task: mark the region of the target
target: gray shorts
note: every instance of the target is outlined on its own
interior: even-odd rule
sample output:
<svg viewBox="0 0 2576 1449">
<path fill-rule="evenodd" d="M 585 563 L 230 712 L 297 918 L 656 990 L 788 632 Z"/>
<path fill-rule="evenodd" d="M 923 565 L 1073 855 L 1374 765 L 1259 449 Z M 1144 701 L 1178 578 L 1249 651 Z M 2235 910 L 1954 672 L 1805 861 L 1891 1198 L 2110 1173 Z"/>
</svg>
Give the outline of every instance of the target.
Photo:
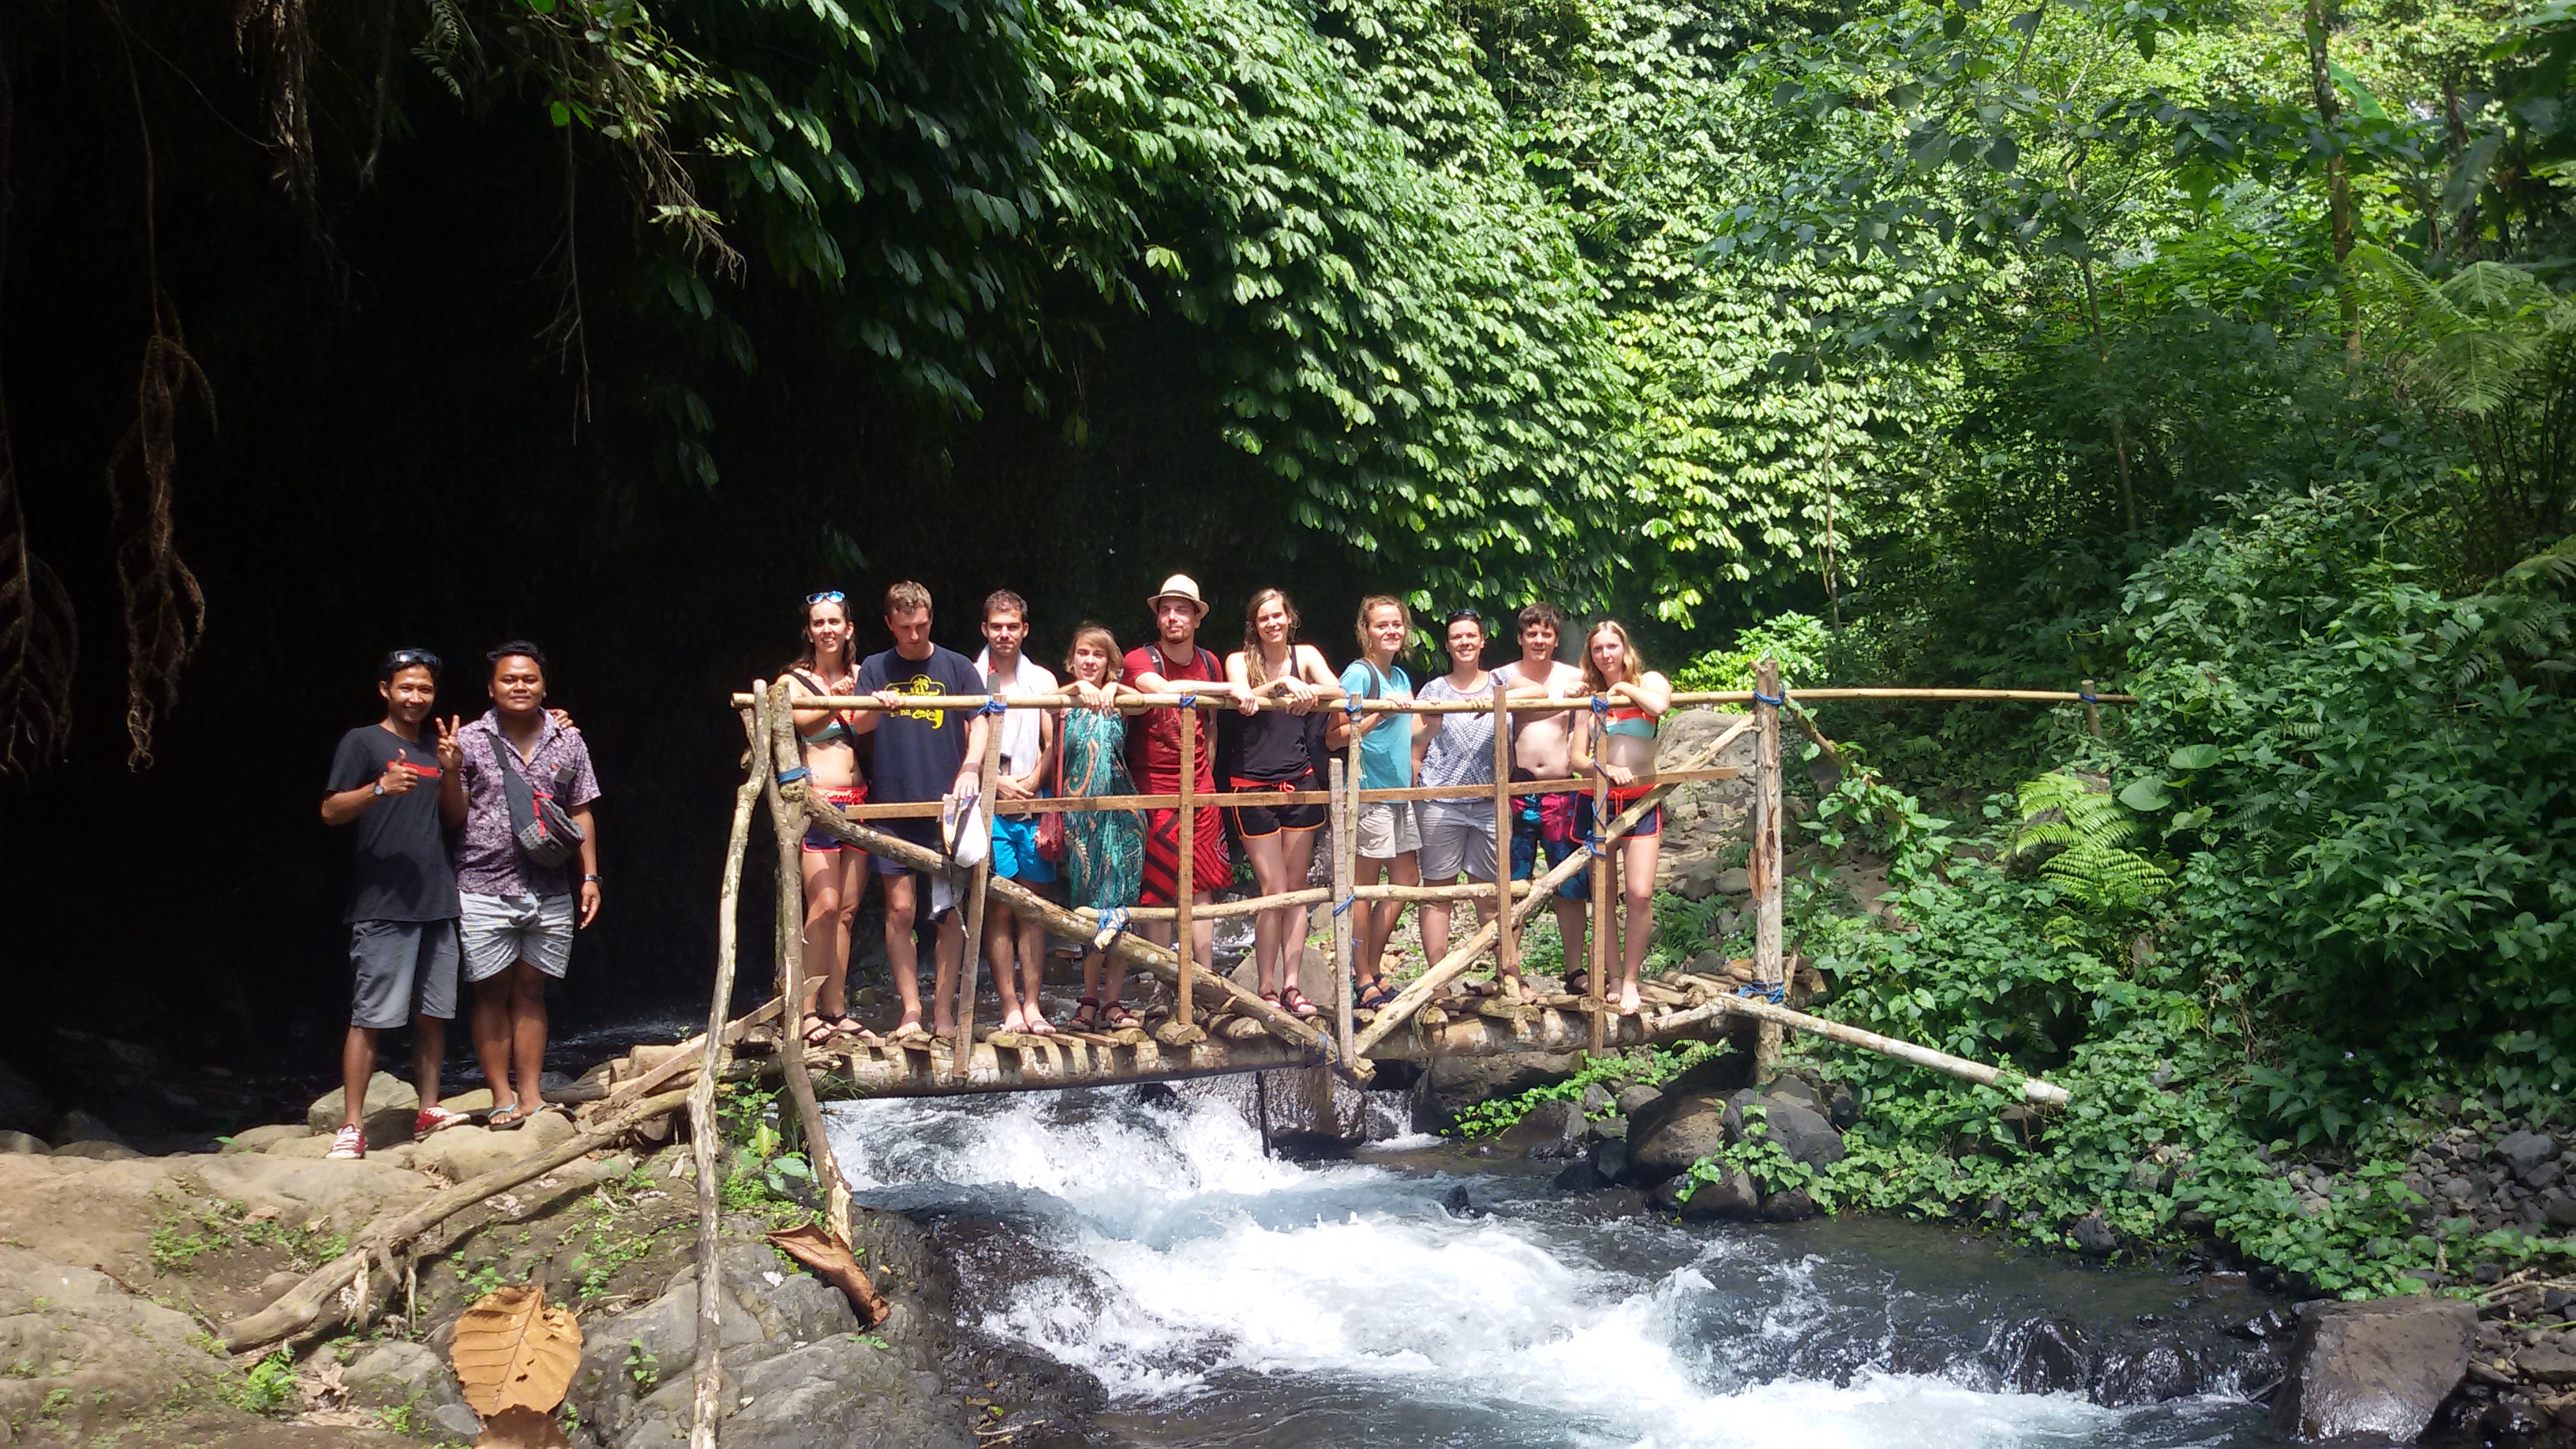
<svg viewBox="0 0 2576 1449">
<path fill-rule="evenodd" d="M 1420 838 L 1420 870 L 1424 881 L 1445 881 L 1461 875 L 1476 881 L 1492 881 L 1495 877 L 1496 851 L 1493 810 L 1482 804 L 1463 809 L 1436 802 L 1420 802 L 1417 819 Z"/>
<path fill-rule="evenodd" d="M 1419 850 L 1421 842 L 1411 801 L 1384 801 L 1363 804 L 1357 822 L 1356 855 L 1369 859 L 1388 860 Z"/>
<path fill-rule="evenodd" d="M 574 896 L 486 895 L 462 893 L 460 930 L 465 978 L 468 982 L 486 981 L 522 959 L 548 977 L 564 977 L 576 929 L 576 906 Z"/>
<path fill-rule="evenodd" d="M 414 922 L 371 920 L 351 923 L 350 956 L 355 978 L 351 1025 L 378 1030 L 402 1027 L 415 1016 L 448 1020 L 455 1016 L 459 955 L 457 923 L 452 920 Z"/>
</svg>

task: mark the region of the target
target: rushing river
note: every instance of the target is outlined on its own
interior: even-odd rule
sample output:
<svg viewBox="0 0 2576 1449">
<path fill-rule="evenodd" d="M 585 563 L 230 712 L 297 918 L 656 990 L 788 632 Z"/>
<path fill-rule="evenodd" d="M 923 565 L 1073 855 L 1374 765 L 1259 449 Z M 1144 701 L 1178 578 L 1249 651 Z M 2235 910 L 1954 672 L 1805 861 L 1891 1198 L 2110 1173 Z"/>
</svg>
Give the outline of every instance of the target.
<svg viewBox="0 0 2576 1449">
<path fill-rule="evenodd" d="M 837 1106 L 835 1148 L 862 1199 L 936 1221 L 985 1329 L 1098 1376 L 1112 1401 L 1094 1427 L 1115 1442 L 1157 1446 L 1697 1446 L 2153 1446 L 2269 1444 L 2260 1409 L 2241 1396 L 2263 1359 L 2219 1330 L 2263 1306 L 2241 1291 L 2212 1298 L 2158 1275 L 2096 1271 L 1925 1225 L 1869 1220 L 1786 1225 L 1677 1225 L 1634 1211 L 1634 1194 L 1559 1194 L 1535 1163 L 1475 1161 L 1428 1139 L 1396 1139 L 1352 1160 L 1307 1166 L 1265 1157 L 1236 1081 L 1183 1087 L 1178 1099 L 1144 1104 L 1131 1089 Z M 2068 1347 L 2126 1338 L 2126 1367 L 2080 1392 L 2012 1392 L 2014 1383 L 2084 1382 Z M 2160 1403 L 2107 1407 L 2152 1379 L 2172 1393 L 2177 1361 L 2196 1392 Z"/>
</svg>

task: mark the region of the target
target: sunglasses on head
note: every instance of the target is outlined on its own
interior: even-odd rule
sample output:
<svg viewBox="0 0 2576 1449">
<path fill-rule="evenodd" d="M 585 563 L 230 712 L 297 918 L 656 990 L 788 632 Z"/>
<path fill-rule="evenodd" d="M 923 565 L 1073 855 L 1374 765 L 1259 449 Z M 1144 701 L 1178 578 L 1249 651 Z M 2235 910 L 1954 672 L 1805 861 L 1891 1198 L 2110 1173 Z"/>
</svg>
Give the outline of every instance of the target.
<svg viewBox="0 0 2576 1449">
<path fill-rule="evenodd" d="M 425 666 L 436 672 L 444 667 L 440 656 L 425 650 L 415 649 L 402 649 L 389 654 L 385 661 L 385 668 L 390 672 L 412 667 Z"/>
<path fill-rule="evenodd" d="M 837 604 L 846 604 L 846 596 L 842 590 L 826 590 L 809 594 L 804 601 L 807 606 L 827 602 Z"/>
<path fill-rule="evenodd" d="M 1478 612 L 1471 608 L 1461 608 L 1448 613 L 1443 627 L 1463 621 L 1476 622 L 1481 630 L 1484 626 L 1484 620 Z"/>
</svg>

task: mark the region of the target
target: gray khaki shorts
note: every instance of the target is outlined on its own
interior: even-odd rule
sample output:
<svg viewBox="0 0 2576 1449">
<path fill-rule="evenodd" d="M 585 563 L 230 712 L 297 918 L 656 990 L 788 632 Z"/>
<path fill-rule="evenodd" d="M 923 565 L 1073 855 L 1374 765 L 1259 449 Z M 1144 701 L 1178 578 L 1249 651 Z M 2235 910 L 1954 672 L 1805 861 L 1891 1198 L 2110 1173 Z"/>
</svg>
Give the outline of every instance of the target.
<svg viewBox="0 0 2576 1449">
<path fill-rule="evenodd" d="M 500 974 L 517 961 L 526 961 L 547 977 L 563 978 L 576 930 L 576 905 L 574 896 L 486 895 L 460 894 L 462 914 L 460 925 L 465 980 L 476 983 Z"/>
<path fill-rule="evenodd" d="M 1445 806 L 1435 802 L 1421 802 L 1417 815 L 1420 840 L 1420 870 L 1424 881 L 1445 881 L 1461 875 L 1475 881 L 1492 881 L 1495 876 L 1496 850 L 1492 809 L 1486 804 L 1464 809 Z"/>
<path fill-rule="evenodd" d="M 457 924 L 453 919 L 422 922 L 371 920 L 351 923 L 350 956 L 355 976 L 351 1025 L 378 1030 L 400 1028 L 416 1016 L 448 1020 L 455 1016 L 459 955 Z"/>
<path fill-rule="evenodd" d="M 1411 802 L 1385 801 L 1363 804 L 1358 819 L 1356 855 L 1369 859 L 1388 860 L 1420 850 L 1421 841 Z"/>
</svg>

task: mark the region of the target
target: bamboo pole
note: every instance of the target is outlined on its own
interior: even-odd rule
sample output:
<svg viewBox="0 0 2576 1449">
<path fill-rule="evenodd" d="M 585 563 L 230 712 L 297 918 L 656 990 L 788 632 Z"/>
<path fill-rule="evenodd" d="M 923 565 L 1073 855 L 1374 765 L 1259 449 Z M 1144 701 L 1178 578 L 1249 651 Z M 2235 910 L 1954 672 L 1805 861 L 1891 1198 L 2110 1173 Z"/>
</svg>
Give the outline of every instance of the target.
<svg viewBox="0 0 2576 1449">
<path fill-rule="evenodd" d="M 1757 663 L 1756 673 L 1757 769 L 1753 815 L 1753 836 L 1749 875 L 1756 906 L 1754 980 L 1769 987 L 1784 981 L 1781 900 L 1781 822 L 1782 802 L 1780 716 L 1782 695 L 1777 659 L 1767 654 Z M 1759 1086 L 1778 1075 L 1781 1038 L 1777 1023 L 1765 1022 L 1757 1028 L 1753 1080 Z"/>
<path fill-rule="evenodd" d="M 720 1230 L 718 1136 L 713 1106 L 727 1051 L 725 1029 L 735 973 L 740 884 L 746 856 L 751 815 L 767 781 L 766 708 L 745 711 L 748 777 L 737 791 L 719 897 L 717 961 L 707 1030 L 698 1070 L 688 1101 L 697 1189 L 696 1258 L 700 1269 L 690 1449 L 716 1449 L 722 1377 L 718 1356 L 721 1342 Z"/>
<path fill-rule="evenodd" d="M 1379 948 L 1379 960 L 1363 963 L 1359 957 L 1373 933 L 1375 904 L 1358 904 L 1355 893 L 1358 882 L 1358 839 L 1367 802 L 1364 797 L 1364 741 L 1354 728 L 1346 741 L 1343 780 L 1348 796 L 1341 847 L 1347 867 L 1342 879 L 1354 893 L 1346 910 L 1351 919 L 1353 937 L 1350 969 L 1342 984 L 1348 988 L 1343 997 L 1353 1005 L 1342 1008 L 1345 1018 L 1355 1002 L 1362 965 L 1369 966 L 1372 978 L 1382 966 L 1383 948 Z M 1347 1043 L 1352 1037 L 1346 1029 L 1337 1031 L 1337 1041 Z M 1349 722 L 1355 726 L 1359 719 L 1350 715 Z"/>
<path fill-rule="evenodd" d="M 801 774 L 784 787 L 779 778 L 800 763 L 786 683 L 782 680 L 772 684 L 769 697 L 773 766 L 766 788 L 779 854 L 779 976 L 781 987 L 783 1041 L 801 1041 L 803 901 L 801 862 L 804 806 L 813 798 Z M 824 1200 L 827 1230 L 845 1247 L 851 1244 L 851 1194 L 833 1153 L 810 1077 L 799 1052 L 783 1052 L 785 1084 L 795 1104 L 805 1141 L 807 1165 Z"/>
<path fill-rule="evenodd" d="M 1010 816 L 1145 809 L 1176 809 L 1181 796 L 1175 793 L 1060 798 L 1048 797 L 986 803 L 996 813 Z M 1190 797 L 1198 808 L 1250 805 L 1283 807 L 1301 804 L 1330 804 L 1329 791 L 1267 791 L 1194 793 Z M 1469 786 L 1413 786 L 1361 790 L 1362 804 L 1483 798 L 1491 787 Z M 939 801 L 921 802 L 886 802 L 848 807 L 844 813 L 852 820 L 931 818 L 943 813 Z M 1585 788 L 1581 779 L 1511 783 L 1506 793 L 1519 796 Z M 1711 767 L 1658 775 L 1678 783 L 1739 778 L 1742 772 L 1732 767 Z"/>
<path fill-rule="evenodd" d="M 2081 702 L 2081 695 L 2075 691 L 1928 687 L 1828 687 L 1799 691 L 1801 700 L 1847 700 L 1989 702 Z M 907 696 L 891 706 L 870 696 L 807 696 L 802 703 L 809 709 L 876 711 L 923 708 L 980 709 L 989 695 Z M 1429 713 L 1482 712 L 1491 706 L 1481 700 L 1416 702 L 1359 700 L 1361 713 Z M 1672 697 L 1672 708 L 1753 703 L 1753 691 L 1677 691 Z M 1546 713 L 1588 708 L 1590 698 L 1526 698 L 1513 700 L 1509 707 L 1515 711 Z M 1177 707 L 1184 696 L 1177 693 L 1152 694 L 1122 691 L 1115 702 L 1122 709 Z M 1081 706 L 1082 702 L 1068 695 L 1015 696 L 1016 703 L 1033 707 L 1062 708 Z M 2134 694 L 2098 694 L 2101 703 L 2134 704 Z M 1286 701 L 1265 698 L 1256 701 L 1256 710 L 1288 709 Z M 737 693 L 730 698 L 735 708 L 749 705 L 752 696 Z"/>
<path fill-rule="evenodd" d="M 1509 781 L 1512 755 L 1511 718 L 1505 699 L 1505 684 L 1498 670 L 1489 674 L 1493 697 L 1493 789 L 1495 844 L 1495 876 L 1498 894 L 1496 952 L 1497 998 L 1518 1005 L 1521 1001 L 1518 934 L 1513 925 L 1513 913 L 1508 909 L 1512 854 L 1512 793 Z"/>
<path fill-rule="evenodd" d="M 848 820 L 831 802 L 808 796 L 804 804 L 813 826 L 889 861 L 923 871 L 942 869 L 945 859 L 939 852 Z M 1262 1022 L 1272 1034 L 1301 1045 L 1322 1046 L 1327 1038 L 1313 1026 L 1216 973 L 1197 975 L 1193 991 L 1204 1005 L 1217 1005 Z M 1069 910 L 1004 877 L 989 882 L 992 895 L 1015 914 L 1036 921 L 1055 935 L 1088 940 L 1101 932 L 1101 924 L 1091 913 Z M 1103 949 L 1168 984 L 1177 984 L 1178 970 L 1174 951 L 1119 930 Z"/>
<path fill-rule="evenodd" d="M 1611 896 L 1609 864 L 1621 841 L 1601 839 L 1602 830 L 1609 819 L 1609 780 L 1601 758 L 1606 742 L 1602 700 L 1591 701 L 1588 748 L 1595 777 L 1593 788 L 1593 824 L 1583 843 L 1590 858 L 1591 908 L 1586 957 L 1588 972 L 1585 1006 L 1591 1015 L 1589 1055 L 1597 1059 L 1605 1050 L 1610 994 L 1607 972 L 1610 956 Z"/>
<path fill-rule="evenodd" d="M 1430 901 L 1478 901 L 1495 898 L 1497 886 L 1488 882 L 1465 882 L 1446 886 L 1424 886 L 1387 883 L 1352 887 L 1350 894 L 1362 901 L 1395 901 L 1411 903 Z M 1333 887 L 1310 887 L 1277 894 L 1206 903 L 1193 907 L 1193 919 L 1205 920 L 1245 916 L 1289 906 L 1309 907 L 1335 900 Z M 1161 921 L 1174 919 L 1175 910 L 1168 907 L 1131 907 L 1127 913 L 1132 921 Z M 1513 896 L 1528 895 L 1529 882 L 1512 882 Z"/>
<path fill-rule="evenodd" d="M 984 854 L 973 871 L 964 929 L 966 938 L 961 955 L 956 1003 L 959 1050 L 954 1055 L 960 1063 L 971 1054 L 978 971 L 983 949 L 982 932 L 992 871 L 990 826 L 988 822 Z M 989 821 L 1000 748 L 1003 714 L 984 715 L 984 745 L 978 772 L 978 811 L 970 812 L 968 828 L 976 828 L 976 821 Z"/>
<path fill-rule="evenodd" d="M 1970 1082 L 2001 1088 L 2004 1078 L 2003 1070 L 1899 1039 L 1802 1013 L 1761 999 L 1725 996 L 1701 1005 L 1665 1014 L 1653 1020 L 1650 1031 L 1658 1037 L 1668 1036 L 1723 1014 L 1747 1016 L 1760 1023 L 1763 1031 L 1776 1034 L 1786 1027 L 1871 1051 Z M 2020 1078 L 2020 1093 L 2024 1101 L 2039 1105 L 2065 1106 L 2072 1100 L 2068 1089 L 2037 1078 Z"/>
<path fill-rule="evenodd" d="M 1334 958 L 1333 995 L 1335 1006 L 1334 1038 L 1346 1063 L 1354 1058 L 1351 1049 L 1353 1022 L 1352 984 L 1353 932 L 1357 924 L 1350 916 L 1355 907 L 1353 846 L 1355 826 L 1349 796 L 1346 763 L 1338 758 L 1328 761 L 1329 813 L 1332 837 L 1330 867 Z"/>
<path fill-rule="evenodd" d="M 1173 1021 L 1183 1033 L 1192 1030 L 1192 992 L 1196 963 L 1191 910 L 1195 881 L 1194 861 L 1196 834 L 1195 810 L 1192 798 L 1196 781 L 1198 738 L 1198 710 L 1192 706 L 1179 711 L 1180 765 L 1176 827 L 1178 854 L 1174 910 L 1178 977 Z"/>
<path fill-rule="evenodd" d="M 2100 706 L 2098 701 L 2101 697 L 2095 692 L 2095 681 L 2089 678 L 2081 681 L 2079 696 L 2084 702 L 2084 712 L 2087 730 L 2090 735 L 2097 738 L 2102 735 Z"/>
</svg>

